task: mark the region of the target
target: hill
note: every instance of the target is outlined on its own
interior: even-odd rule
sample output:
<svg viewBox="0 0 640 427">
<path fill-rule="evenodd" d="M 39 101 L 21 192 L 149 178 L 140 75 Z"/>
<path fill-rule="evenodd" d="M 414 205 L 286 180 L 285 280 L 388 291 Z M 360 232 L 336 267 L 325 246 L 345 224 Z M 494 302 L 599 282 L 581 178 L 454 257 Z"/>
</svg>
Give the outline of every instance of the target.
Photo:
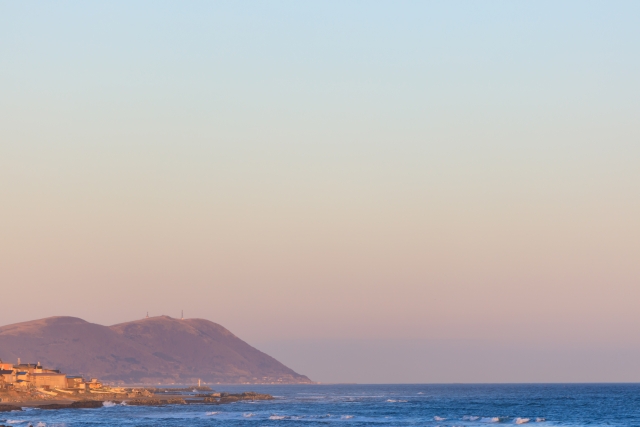
<svg viewBox="0 0 640 427">
<path fill-rule="evenodd" d="M 80 374 L 116 383 L 145 383 L 149 384 L 192 383 L 200 379 L 208 383 L 311 383 L 307 377 L 296 373 L 273 358 L 247 344 L 222 326 L 204 319 L 176 319 L 166 316 L 159 316 L 111 326 L 98 325 L 73 317 L 54 317 L 0 327 L 0 359 L 15 363 L 19 357 L 23 363 L 39 362 L 48 367 L 57 368 L 68 374 Z"/>
</svg>

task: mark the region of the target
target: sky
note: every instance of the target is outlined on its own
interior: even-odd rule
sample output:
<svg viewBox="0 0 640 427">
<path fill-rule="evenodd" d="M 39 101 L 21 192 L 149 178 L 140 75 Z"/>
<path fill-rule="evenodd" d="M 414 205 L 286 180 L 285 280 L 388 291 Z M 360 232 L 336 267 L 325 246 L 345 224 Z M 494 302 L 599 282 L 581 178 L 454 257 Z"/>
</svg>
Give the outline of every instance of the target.
<svg viewBox="0 0 640 427">
<path fill-rule="evenodd" d="M 0 325 L 57 315 L 69 315 L 108 325 L 160 314 L 210 319 L 314 380 L 326 382 L 484 382 L 640 381 L 640 148 L 640 3 L 631 1 L 433 1 L 260 1 L 16 2 L 0 0 L 0 289 L 4 298 Z"/>
</svg>

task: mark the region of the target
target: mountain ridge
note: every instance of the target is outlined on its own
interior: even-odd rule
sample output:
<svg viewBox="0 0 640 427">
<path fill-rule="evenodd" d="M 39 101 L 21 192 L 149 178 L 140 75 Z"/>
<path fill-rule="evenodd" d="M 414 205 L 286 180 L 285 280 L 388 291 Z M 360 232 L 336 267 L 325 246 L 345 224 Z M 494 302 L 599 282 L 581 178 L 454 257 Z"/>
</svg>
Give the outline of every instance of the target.
<svg viewBox="0 0 640 427">
<path fill-rule="evenodd" d="M 57 316 L 13 324 L 0 327 L 0 359 L 7 361 L 40 362 L 48 367 L 57 368 L 70 375 L 77 374 L 99 378 L 107 382 L 125 384 L 152 384 L 191 383 L 201 380 L 207 383 L 312 383 L 308 378 L 295 372 L 270 356 L 251 346 L 220 325 L 205 319 L 175 319 L 168 316 L 156 316 L 108 326 L 91 323 L 76 317 Z"/>
</svg>

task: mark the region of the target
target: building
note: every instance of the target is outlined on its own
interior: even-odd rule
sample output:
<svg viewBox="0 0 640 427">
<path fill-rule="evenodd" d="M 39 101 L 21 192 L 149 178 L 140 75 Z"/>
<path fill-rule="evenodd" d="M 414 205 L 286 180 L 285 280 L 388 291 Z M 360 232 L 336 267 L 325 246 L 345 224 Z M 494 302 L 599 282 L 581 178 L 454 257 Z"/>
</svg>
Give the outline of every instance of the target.
<svg viewBox="0 0 640 427">
<path fill-rule="evenodd" d="M 67 382 L 66 388 L 71 389 L 84 389 L 86 388 L 84 378 L 80 376 L 66 376 L 66 384 Z"/>
<path fill-rule="evenodd" d="M 63 389 L 67 387 L 67 380 L 66 375 L 62 373 L 50 372 L 39 372 L 30 374 L 29 381 L 33 386 L 42 388 L 47 389 L 54 388 L 58 388 Z"/>
<path fill-rule="evenodd" d="M 44 389 L 76 389 L 85 390 L 102 388 L 102 384 L 98 379 L 92 378 L 90 382 L 85 382 L 82 376 L 68 376 L 56 369 L 44 369 L 40 363 L 32 364 L 28 363 L 24 364 L 19 361 L 16 365 L 4 363 L 0 360 L 0 388 L 14 387 L 23 388 L 34 387 Z"/>
<path fill-rule="evenodd" d="M 91 378 L 90 382 L 87 382 L 86 385 L 89 389 L 99 389 L 103 387 L 102 383 L 97 379 L 95 378 Z"/>
<path fill-rule="evenodd" d="M 15 384 L 22 387 L 24 386 L 28 386 L 29 380 L 29 375 L 30 375 L 28 371 L 25 371 L 15 370 L 15 375 L 16 381 L 15 379 Z"/>
<path fill-rule="evenodd" d="M 0 386 L 6 387 L 7 385 L 15 383 L 16 379 L 15 371 L 12 369 L 0 369 Z"/>
</svg>

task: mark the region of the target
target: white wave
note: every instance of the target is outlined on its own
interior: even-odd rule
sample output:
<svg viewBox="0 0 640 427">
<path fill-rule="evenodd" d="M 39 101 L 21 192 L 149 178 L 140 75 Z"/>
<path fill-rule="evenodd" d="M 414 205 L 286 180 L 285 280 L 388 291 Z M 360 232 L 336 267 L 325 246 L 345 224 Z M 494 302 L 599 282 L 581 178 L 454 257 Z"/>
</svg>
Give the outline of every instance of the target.
<svg viewBox="0 0 640 427">
<path fill-rule="evenodd" d="M 206 414 L 204 415 L 210 416 L 219 414 L 219 412 L 215 412 L 216 411 L 212 412 L 206 412 Z"/>
<path fill-rule="evenodd" d="M 353 415 L 345 415 L 341 416 L 341 419 L 352 419 L 353 417 Z"/>
<path fill-rule="evenodd" d="M 464 415 L 462 419 L 465 421 L 475 421 L 479 419 L 479 417 L 477 416 L 468 416 Z"/>
<path fill-rule="evenodd" d="M 436 416 L 434 416 L 434 420 L 437 421 L 443 421 L 447 419 L 442 417 Z"/>
<path fill-rule="evenodd" d="M 545 422 L 546 420 L 545 418 L 539 417 L 534 421 L 539 422 Z"/>
<path fill-rule="evenodd" d="M 480 419 L 481 422 L 488 423 L 496 423 L 500 422 L 500 421 L 499 417 L 484 417 Z"/>
<path fill-rule="evenodd" d="M 515 418 L 514 422 L 516 423 L 514 424 L 524 424 L 529 422 L 531 420 L 528 418 L 521 418 L 517 417 L 519 418 Z"/>
<path fill-rule="evenodd" d="M 9 424 L 18 424 L 25 423 L 28 421 L 26 420 L 15 420 L 7 419 L 5 422 Z"/>
<path fill-rule="evenodd" d="M 399 400 L 391 399 L 387 399 L 386 402 L 393 403 L 405 403 L 408 401 L 406 400 Z"/>
<path fill-rule="evenodd" d="M 271 420 L 281 420 L 287 418 L 284 416 L 276 415 L 272 415 L 268 418 Z"/>
<path fill-rule="evenodd" d="M 111 401 L 104 401 L 103 403 L 103 407 L 111 407 L 116 406 L 116 403 Z"/>
<path fill-rule="evenodd" d="M 248 418 L 255 416 L 255 414 L 253 413 L 245 413 L 244 412 L 243 417 Z"/>
</svg>

